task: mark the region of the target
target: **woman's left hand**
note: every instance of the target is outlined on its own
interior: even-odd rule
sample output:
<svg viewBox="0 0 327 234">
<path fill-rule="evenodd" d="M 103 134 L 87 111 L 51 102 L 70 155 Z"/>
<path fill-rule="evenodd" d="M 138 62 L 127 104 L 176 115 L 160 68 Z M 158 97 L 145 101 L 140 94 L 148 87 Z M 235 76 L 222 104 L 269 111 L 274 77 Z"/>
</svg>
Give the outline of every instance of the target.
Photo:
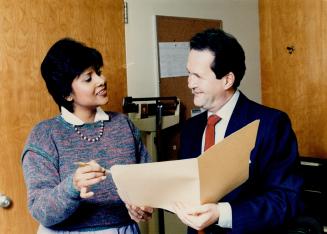
<svg viewBox="0 0 327 234">
<path fill-rule="evenodd" d="M 132 220 L 133 220 L 138 223 L 139 222 L 144 222 L 149 220 L 152 218 L 152 214 L 154 210 L 153 208 L 149 207 L 140 207 L 129 204 L 126 203 L 126 207 L 128 210 L 130 216 Z"/>
</svg>

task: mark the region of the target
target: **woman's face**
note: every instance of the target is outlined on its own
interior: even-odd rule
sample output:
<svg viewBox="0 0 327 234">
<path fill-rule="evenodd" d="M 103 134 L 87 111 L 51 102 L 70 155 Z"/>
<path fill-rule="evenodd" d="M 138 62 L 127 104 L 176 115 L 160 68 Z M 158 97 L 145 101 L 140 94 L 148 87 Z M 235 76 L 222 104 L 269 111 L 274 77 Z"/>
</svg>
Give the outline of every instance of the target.
<svg viewBox="0 0 327 234">
<path fill-rule="evenodd" d="M 99 71 L 98 73 L 92 68 L 88 68 L 79 76 L 74 79 L 72 83 L 72 92 L 70 97 L 73 102 L 74 110 L 74 114 L 75 112 L 95 110 L 99 106 L 106 104 L 108 102 L 107 89 L 106 80 L 104 76 Z"/>
</svg>

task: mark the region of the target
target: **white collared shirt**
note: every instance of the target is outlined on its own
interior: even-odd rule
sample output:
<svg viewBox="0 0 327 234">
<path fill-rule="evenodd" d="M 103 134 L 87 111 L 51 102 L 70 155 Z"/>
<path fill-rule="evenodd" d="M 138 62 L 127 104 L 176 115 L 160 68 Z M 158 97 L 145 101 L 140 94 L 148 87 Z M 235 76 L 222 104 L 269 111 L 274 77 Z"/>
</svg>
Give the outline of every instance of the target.
<svg viewBox="0 0 327 234">
<path fill-rule="evenodd" d="M 67 110 L 65 107 L 61 106 L 61 117 L 67 122 L 74 125 L 82 125 L 86 123 L 80 119 L 74 114 Z M 101 107 L 97 107 L 95 116 L 94 121 L 95 122 L 101 121 L 102 120 L 104 121 L 109 120 L 109 115 L 102 110 Z"/>
<path fill-rule="evenodd" d="M 216 113 L 208 112 L 208 117 L 213 114 L 214 114 L 218 115 L 221 119 L 215 126 L 215 143 L 217 143 L 223 140 L 227 129 L 227 127 L 236 104 L 239 97 L 240 93 L 237 89 L 236 91 L 227 103 L 222 106 Z M 220 227 L 227 228 L 232 228 L 232 210 L 230 204 L 227 202 L 220 202 L 217 207 L 220 215 L 218 220 L 218 224 Z M 202 152 L 204 151 L 205 133 L 206 132 L 204 132 L 202 140 Z"/>
</svg>

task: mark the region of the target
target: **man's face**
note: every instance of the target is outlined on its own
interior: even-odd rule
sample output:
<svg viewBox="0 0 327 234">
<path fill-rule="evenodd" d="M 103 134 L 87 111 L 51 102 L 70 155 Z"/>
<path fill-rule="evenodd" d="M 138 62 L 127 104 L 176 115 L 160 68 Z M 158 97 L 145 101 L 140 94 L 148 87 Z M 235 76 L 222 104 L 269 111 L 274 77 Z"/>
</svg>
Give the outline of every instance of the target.
<svg viewBox="0 0 327 234">
<path fill-rule="evenodd" d="M 194 104 L 199 107 L 200 107 L 212 112 L 217 112 L 225 103 L 228 99 L 226 87 L 226 78 L 224 77 L 221 79 L 217 79 L 215 74 L 210 67 L 214 60 L 214 54 L 208 50 L 201 51 L 192 49 L 189 54 L 187 65 L 187 69 L 189 73 L 188 80 L 188 87 L 191 89 L 194 96 Z"/>
</svg>

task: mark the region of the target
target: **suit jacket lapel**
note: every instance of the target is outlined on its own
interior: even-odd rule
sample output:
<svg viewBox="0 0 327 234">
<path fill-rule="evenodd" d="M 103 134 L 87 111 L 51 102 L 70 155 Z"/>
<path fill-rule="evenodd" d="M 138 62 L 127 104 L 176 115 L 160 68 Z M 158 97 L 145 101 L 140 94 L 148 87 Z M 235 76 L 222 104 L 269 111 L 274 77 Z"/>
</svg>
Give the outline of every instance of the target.
<svg viewBox="0 0 327 234">
<path fill-rule="evenodd" d="M 194 145 L 197 155 L 199 155 L 201 154 L 202 140 L 203 135 L 205 127 L 206 127 L 207 121 L 207 116 L 208 114 L 206 110 L 205 112 L 201 113 L 198 118 L 199 118 L 198 126 L 195 127 L 195 131 L 196 131 L 194 135 L 195 138 L 193 142 L 195 143 Z"/>
<path fill-rule="evenodd" d="M 231 118 L 229 122 L 225 133 L 225 137 L 229 136 L 231 134 L 240 129 L 245 125 L 247 124 L 247 110 L 248 100 L 245 95 L 241 92 L 240 91 L 240 95 L 233 112 Z"/>
</svg>

